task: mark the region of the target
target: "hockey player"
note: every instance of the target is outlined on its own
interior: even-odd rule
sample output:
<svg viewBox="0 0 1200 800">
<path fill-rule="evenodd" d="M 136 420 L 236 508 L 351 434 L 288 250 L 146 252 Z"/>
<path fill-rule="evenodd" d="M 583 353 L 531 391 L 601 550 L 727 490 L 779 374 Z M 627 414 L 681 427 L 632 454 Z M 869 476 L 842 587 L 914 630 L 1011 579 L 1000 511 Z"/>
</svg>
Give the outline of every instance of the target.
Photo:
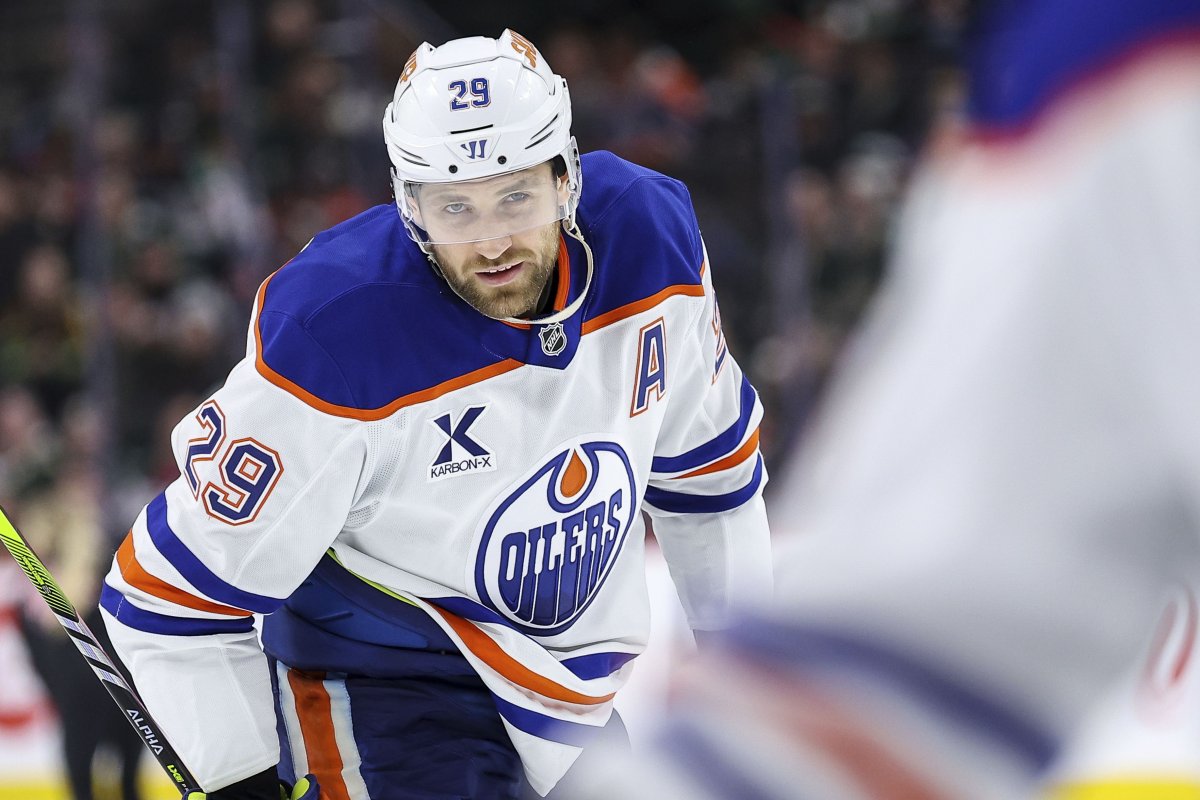
<svg viewBox="0 0 1200 800">
<path fill-rule="evenodd" d="M 776 599 L 769 612 L 733 627 L 704 668 L 679 677 L 682 703 L 654 760 L 600 771 L 579 797 L 877 800 L 1030 798 L 1047 794 L 1072 800 L 1164 800 L 1200 797 L 1200 628 L 1196 589 L 1200 572 L 1200 6 L 1198 0 L 1001 0 L 982 4 L 968 63 L 967 127 L 935 141 L 907 199 L 888 285 L 827 403 L 824 418 L 772 511 L 779 544 Z"/>
<path fill-rule="evenodd" d="M 643 513 L 650 515 L 693 629 L 721 627 L 730 604 L 770 586 L 769 538 L 761 491 L 766 478 L 757 444 L 762 405 L 725 345 L 703 244 L 686 189 L 678 182 L 603 152 L 578 157 L 567 86 L 528 40 L 507 30 L 498 39 L 470 38 L 417 48 L 404 69 L 382 124 L 394 174 L 395 205 L 378 206 L 323 233 L 263 284 L 257 296 L 245 360 L 172 436 L 182 476 L 146 506 L 117 554 L 102 594 L 106 624 L 144 699 L 212 800 L 276 800 L 276 773 L 307 798 L 394 800 L 423 797 L 514 798 L 525 775 L 536 792 L 546 794 L 610 717 L 613 700 L 648 637 Z M 265 614 L 259 645 L 251 615 Z"/>
</svg>

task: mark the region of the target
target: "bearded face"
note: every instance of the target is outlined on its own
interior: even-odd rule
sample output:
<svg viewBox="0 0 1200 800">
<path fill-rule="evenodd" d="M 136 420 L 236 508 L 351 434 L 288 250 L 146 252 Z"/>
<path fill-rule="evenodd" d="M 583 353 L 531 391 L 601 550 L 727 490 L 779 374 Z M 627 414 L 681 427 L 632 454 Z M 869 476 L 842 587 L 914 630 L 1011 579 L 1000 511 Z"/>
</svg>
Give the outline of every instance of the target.
<svg viewBox="0 0 1200 800">
<path fill-rule="evenodd" d="M 466 244 L 433 246 L 433 252 L 447 282 L 461 298 L 483 314 L 493 318 L 518 317 L 529 314 L 535 310 L 555 269 L 559 250 L 560 225 L 553 223 L 536 230 L 516 235 Z"/>
<path fill-rule="evenodd" d="M 565 201 L 566 179 L 556 178 L 549 163 L 484 180 L 422 185 L 417 198 L 419 224 L 428 234 L 433 255 L 450 287 L 463 299 L 486 316 L 495 318 L 518 317 L 535 311 L 557 263 L 560 236 L 559 211 Z"/>
</svg>

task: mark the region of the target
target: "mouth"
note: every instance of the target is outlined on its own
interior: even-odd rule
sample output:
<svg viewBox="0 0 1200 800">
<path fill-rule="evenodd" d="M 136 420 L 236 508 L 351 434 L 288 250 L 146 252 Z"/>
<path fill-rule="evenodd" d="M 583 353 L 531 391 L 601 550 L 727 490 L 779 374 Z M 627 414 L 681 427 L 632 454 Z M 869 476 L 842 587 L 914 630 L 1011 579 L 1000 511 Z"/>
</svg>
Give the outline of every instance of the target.
<svg viewBox="0 0 1200 800">
<path fill-rule="evenodd" d="M 500 286 L 508 283 L 517 278 L 524 268 L 524 260 L 510 264 L 502 265 L 477 271 L 475 275 L 484 284 L 490 286 Z"/>
</svg>

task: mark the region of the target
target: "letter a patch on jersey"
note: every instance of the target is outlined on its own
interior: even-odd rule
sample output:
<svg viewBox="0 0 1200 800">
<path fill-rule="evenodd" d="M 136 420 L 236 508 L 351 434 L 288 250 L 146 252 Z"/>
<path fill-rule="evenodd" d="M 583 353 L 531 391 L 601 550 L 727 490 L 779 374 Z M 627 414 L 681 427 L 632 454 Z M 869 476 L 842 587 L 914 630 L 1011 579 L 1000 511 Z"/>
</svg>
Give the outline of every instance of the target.
<svg viewBox="0 0 1200 800">
<path fill-rule="evenodd" d="M 454 422 L 450 413 L 443 414 L 432 421 L 446 438 L 429 470 L 428 480 L 433 481 L 474 472 L 495 470 L 495 456 L 469 432 L 487 406 L 472 406 L 462 412 Z"/>
<path fill-rule="evenodd" d="M 666 377 L 666 339 L 664 319 L 661 317 L 640 329 L 637 359 L 635 365 L 635 380 L 630 412 L 630 418 L 639 415 L 649 407 L 651 395 L 660 402 L 665 396 L 667 390 Z"/>
</svg>

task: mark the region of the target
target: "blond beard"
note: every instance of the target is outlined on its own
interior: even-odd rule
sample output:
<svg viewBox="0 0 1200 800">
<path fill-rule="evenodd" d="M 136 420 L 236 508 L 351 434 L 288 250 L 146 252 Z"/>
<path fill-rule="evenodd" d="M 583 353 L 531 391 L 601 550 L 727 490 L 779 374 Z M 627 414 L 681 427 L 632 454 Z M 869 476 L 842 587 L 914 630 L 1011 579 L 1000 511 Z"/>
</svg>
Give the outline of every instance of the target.
<svg viewBox="0 0 1200 800">
<path fill-rule="evenodd" d="M 559 238 L 559 223 L 553 223 L 540 232 L 534 249 L 510 249 L 495 259 L 476 258 L 471 260 L 466 270 L 446 269 L 445 255 L 436 244 L 432 248 L 444 278 L 458 296 L 482 314 L 495 319 L 518 317 L 534 312 L 557 265 Z M 486 286 L 473 275 L 477 270 L 497 266 L 515 259 L 525 261 L 525 273 L 511 284 L 495 287 Z"/>
</svg>

